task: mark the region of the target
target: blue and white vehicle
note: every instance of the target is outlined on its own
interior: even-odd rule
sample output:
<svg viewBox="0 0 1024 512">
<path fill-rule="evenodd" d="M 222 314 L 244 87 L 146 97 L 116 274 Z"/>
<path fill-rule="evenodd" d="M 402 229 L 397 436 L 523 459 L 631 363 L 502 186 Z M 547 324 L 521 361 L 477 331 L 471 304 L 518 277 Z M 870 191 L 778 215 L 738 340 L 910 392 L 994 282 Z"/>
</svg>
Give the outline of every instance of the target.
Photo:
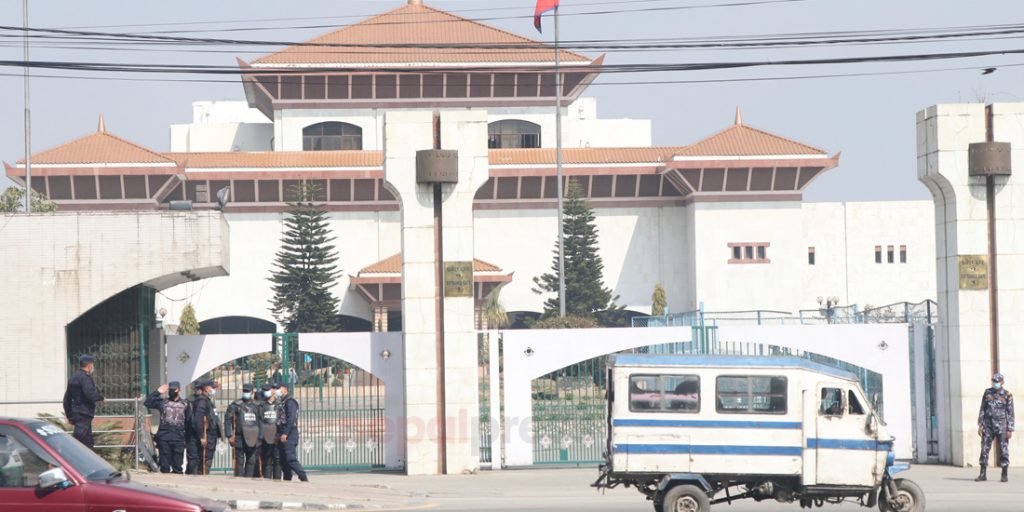
<svg viewBox="0 0 1024 512">
<path fill-rule="evenodd" d="M 617 355 L 611 359 L 609 371 L 607 455 L 595 487 L 634 487 L 653 501 L 656 512 L 707 512 L 712 505 L 746 499 L 797 502 L 804 508 L 849 501 L 884 511 L 921 512 L 926 508 L 922 490 L 909 480 L 892 477 L 910 466 L 894 463 L 893 440 L 852 373 L 795 357 L 687 356 L 665 355 Z"/>
</svg>

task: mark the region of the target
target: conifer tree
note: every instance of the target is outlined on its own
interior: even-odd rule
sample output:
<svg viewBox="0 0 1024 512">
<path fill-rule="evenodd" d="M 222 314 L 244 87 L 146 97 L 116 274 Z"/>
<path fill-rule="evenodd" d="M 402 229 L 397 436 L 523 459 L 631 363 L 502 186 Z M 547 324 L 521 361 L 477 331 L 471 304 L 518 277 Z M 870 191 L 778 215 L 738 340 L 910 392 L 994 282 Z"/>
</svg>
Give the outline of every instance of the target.
<svg viewBox="0 0 1024 512">
<path fill-rule="evenodd" d="M 615 308 L 614 301 L 619 298 L 613 295 L 611 289 L 605 287 L 603 281 L 603 262 L 598 250 L 598 233 L 595 223 L 595 216 L 588 202 L 582 196 L 582 187 L 574 180 L 569 180 L 563 208 L 566 302 L 566 316 L 591 316 L 596 312 Z M 555 296 L 545 301 L 545 316 L 559 315 L 558 245 L 556 241 L 554 249 L 552 272 L 534 278 L 534 293 L 555 293 Z"/>
<path fill-rule="evenodd" d="M 326 211 L 321 203 L 313 202 L 319 191 L 313 184 L 303 183 L 290 188 L 289 211 L 284 221 L 285 227 L 281 248 L 276 254 L 270 279 L 274 293 L 270 309 L 275 318 L 288 332 L 332 332 L 337 329 L 339 301 L 329 289 L 341 273 L 336 264 L 338 257 L 326 216 Z"/>
<path fill-rule="evenodd" d="M 200 334 L 200 326 L 196 316 L 195 309 L 191 303 L 187 303 L 181 313 L 177 330 L 177 334 L 182 335 L 196 335 Z"/>
<path fill-rule="evenodd" d="M 662 316 L 667 314 L 667 298 L 665 290 L 660 282 L 656 284 L 656 285 L 652 294 L 652 307 L 651 316 Z"/>
</svg>

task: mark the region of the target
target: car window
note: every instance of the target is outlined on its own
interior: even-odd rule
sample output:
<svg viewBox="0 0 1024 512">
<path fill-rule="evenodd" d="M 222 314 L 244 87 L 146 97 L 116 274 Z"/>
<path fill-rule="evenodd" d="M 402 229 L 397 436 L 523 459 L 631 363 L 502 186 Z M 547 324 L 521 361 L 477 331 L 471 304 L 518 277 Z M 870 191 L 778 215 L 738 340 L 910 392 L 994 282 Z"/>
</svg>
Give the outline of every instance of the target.
<svg viewBox="0 0 1024 512">
<path fill-rule="evenodd" d="M 785 414 L 787 410 L 787 402 L 788 398 L 786 377 L 778 376 L 721 376 L 716 379 L 716 410 L 721 413 L 756 414 Z"/>
<path fill-rule="evenodd" d="M 24 487 L 33 488 L 38 485 L 40 474 L 57 466 L 56 462 L 26 435 L 18 429 L 8 426 L 0 426 L 0 488 L 20 488 Z"/>
<path fill-rule="evenodd" d="M 843 404 L 842 402 L 843 390 L 836 388 L 822 388 L 821 391 L 819 413 L 824 416 L 842 416 L 843 412 Z"/>
<path fill-rule="evenodd" d="M 103 480 L 116 471 L 111 465 L 93 451 L 76 440 L 62 429 L 50 423 L 42 421 L 26 422 L 26 426 L 36 432 L 39 436 L 49 447 L 55 451 L 73 468 L 81 475 L 90 480 Z"/>
<path fill-rule="evenodd" d="M 692 375 L 632 375 L 630 379 L 630 411 L 655 411 L 685 413 L 692 413 L 699 412 L 700 406 L 700 381 L 698 376 Z"/>
<path fill-rule="evenodd" d="M 864 408 L 852 390 L 848 390 L 849 410 L 849 414 L 854 415 L 864 415 L 865 411 Z"/>
</svg>

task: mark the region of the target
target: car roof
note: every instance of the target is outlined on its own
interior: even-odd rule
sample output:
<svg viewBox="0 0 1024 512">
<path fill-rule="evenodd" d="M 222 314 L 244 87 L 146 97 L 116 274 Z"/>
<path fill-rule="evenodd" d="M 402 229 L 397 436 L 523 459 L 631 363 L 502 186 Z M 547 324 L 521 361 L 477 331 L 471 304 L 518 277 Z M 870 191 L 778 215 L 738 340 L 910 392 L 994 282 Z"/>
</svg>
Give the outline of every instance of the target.
<svg viewBox="0 0 1024 512">
<path fill-rule="evenodd" d="M 858 380 L 854 374 L 848 371 L 796 356 L 747 356 L 725 355 L 685 355 L 663 354 L 616 354 L 610 359 L 609 364 L 613 366 L 666 367 L 712 368 L 753 368 L 776 369 L 788 368 L 802 369 L 843 379 L 854 381 Z"/>
</svg>

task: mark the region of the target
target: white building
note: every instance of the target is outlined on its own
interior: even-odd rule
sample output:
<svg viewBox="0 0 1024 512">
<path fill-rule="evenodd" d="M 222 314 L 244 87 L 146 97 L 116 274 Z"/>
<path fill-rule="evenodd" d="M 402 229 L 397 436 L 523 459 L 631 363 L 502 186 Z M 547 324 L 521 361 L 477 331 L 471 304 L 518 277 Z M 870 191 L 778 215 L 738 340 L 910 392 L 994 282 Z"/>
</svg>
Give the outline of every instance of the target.
<svg viewBox="0 0 1024 512">
<path fill-rule="evenodd" d="M 288 186 L 303 179 L 320 185 L 337 241 L 343 275 L 333 290 L 342 299 L 339 313 L 386 330 L 388 315 L 396 329 L 400 274 L 389 258 L 401 252 L 399 207 L 383 178 L 383 151 L 388 144 L 402 144 L 384 139 L 384 114 L 389 111 L 452 108 L 485 110 L 490 124 L 489 179 L 476 194 L 474 226 L 479 300 L 501 284 L 500 301 L 509 312 L 541 313 L 545 298 L 533 292 L 533 277 L 549 271 L 555 235 L 555 136 L 553 52 L 542 44 L 414 3 L 312 40 L 335 45 L 397 42 L 398 47 L 371 47 L 359 52 L 329 51 L 320 46 L 294 46 L 240 66 L 246 101 L 194 102 L 192 123 L 171 125 L 170 153 L 149 150 L 101 130 L 33 157 L 33 186 L 67 210 L 161 210 L 173 200 L 192 200 L 195 209 L 212 209 L 216 191 L 230 186 L 232 200 L 224 212 L 231 225 L 231 275 L 166 290 L 156 300 L 174 322 L 184 304 L 192 301 L 205 328 L 213 332 L 273 329 L 267 278 L 280 239 Z M 751 127 L 737 115 L 732 125 L 707 120 L 708 127 L 725 129 L 693 144 L 683 140 L 677 147 L 652 147 L 650 120 L 598 118 L 596 100 L 582 95 L 604 61 L 564 51 L 565 78 L 563 111 L 564 173 L 580 182 L 596 212 L 606 283 L 629 310 L 648 314 L 654 285 L 664 284 L 673 313 L 703 308 L 714 311 L 818 309 L 817 297 L 840 297 L 840 304 L 879 305 L 936 298 L 934 211 L 931 202 L 804 203 L 803 193 L 819 175 L 839 165 L 839 155 Z M 487 54 L 400 44 L 507 44 Z M 10 178 L 21 180 L 23 165 L 6 165 Z M 816 141 L 833 147 L 843 141 Z"/>
</svg>

